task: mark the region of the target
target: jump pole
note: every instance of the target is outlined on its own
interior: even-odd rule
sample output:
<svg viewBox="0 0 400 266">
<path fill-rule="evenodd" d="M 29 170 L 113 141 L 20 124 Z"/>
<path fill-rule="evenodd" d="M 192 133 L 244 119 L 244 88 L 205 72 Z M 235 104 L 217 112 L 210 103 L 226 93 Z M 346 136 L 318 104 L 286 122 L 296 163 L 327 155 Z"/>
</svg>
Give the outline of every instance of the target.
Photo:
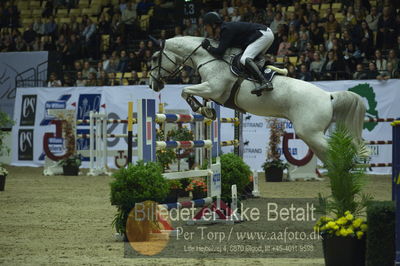
<svg viewBox="0 0 400 266">
<path fill-rule="evenodd" d="M 393 157 L 392 166 L 392 198 L 395 202 L 396 211 L 395 240 L 396 251 L 395 258 L 395 264 L 400 266 L 400 120 L 394 122 L 390 124 L 393 126 L 392 131 L 392 142 L 393 140 L 392 149 L 392 159 Z"/>
<path fill-rule="evenodd" d="M 128 103 L 128 144 L 127 157 L 128 155 L 127 161 L 128 165 L 132 163 L 132 159 L 133 153 L 132 155 L 133 137 L 132 129 L 133 127 L 133 102 L 131 101 L 129 102 Z"/>
</svg>

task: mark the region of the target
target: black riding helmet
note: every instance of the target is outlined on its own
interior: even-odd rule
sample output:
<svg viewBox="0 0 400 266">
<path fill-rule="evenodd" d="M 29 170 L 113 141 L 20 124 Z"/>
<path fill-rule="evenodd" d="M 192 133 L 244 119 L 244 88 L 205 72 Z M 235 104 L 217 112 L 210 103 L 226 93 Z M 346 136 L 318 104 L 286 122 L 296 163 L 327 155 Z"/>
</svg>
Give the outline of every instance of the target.
<svg viewBox="0 0 400 266">
<path fill-rule="evenodd" d="M 203 22 L 206 25 L 210 25 L 221 24 L 223 21 L 219 14 L 216 12 L 209 12 L 204 15 Z"/>
</svg>

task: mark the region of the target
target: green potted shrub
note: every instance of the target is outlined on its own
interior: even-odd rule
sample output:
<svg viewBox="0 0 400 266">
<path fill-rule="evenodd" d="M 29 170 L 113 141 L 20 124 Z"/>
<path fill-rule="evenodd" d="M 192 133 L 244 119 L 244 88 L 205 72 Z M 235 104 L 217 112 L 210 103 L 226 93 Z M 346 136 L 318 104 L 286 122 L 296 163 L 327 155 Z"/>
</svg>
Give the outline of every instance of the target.
<svg viewBox="0 0 400 266">
<path fill-rule="evenodd" d="M 325 165 L 329 179 L 331 191 L 330 197 L 324 197 L 320 192 L 318 210 L 324 215 L 317 223 L 314 229 L 318 231 L 323 238 L 323 247 L 326 265 L 365 265 L 365 243 L 367 227 L 366 220 L 361 215 L 365 212 L 365 208 L 373 197 L 369 195 L 362 193 L 362 189 L 366 182 L 365 167 L 362 163 L 365 158 L 366 150 L 364 143 L 355 143 L 353 137 L 343 125 L 337 125 L 337 128 L 330 137 L 328 141 L 328 149 L 325 161 Z"/>
<path fill-rule="evenodd" d="M 112 175 L 113 180 L 110 184 L 111 190 L 111 195 L 110 197 L 111 203 L 117 207 L 117 213 L 114 218 L 113 223 L 118 233 L 124 235 L 126 230 L 126 224 L 129 213 L 136 203 L 143 202 L 149 200 L 159 202 L 163 200 L 167 195 L 169 191 L 169 185 L 166 179 L 162 175 L 162 168 L 159 163 L 149 162 L 145 163 L 140 161 L 135 164 L 129 164 L 127 168 L 121 168 Z"/>
<path fill-rule="evenodd" d="M 236 184 L 237 188 L 238 196 L 242 196 L 246 193 L 246 189 L 250 182 L 250 177 L 253 176 L 249 166 L 244 162 L 242 158 L 232 153 L 228 153 L 220 156 L 221 166 L 221 176 L 222 180 L 221 189 L 221 199 L 227 202 L 231 202 L 231 186 Z"/>
<path fill-rule="evenodd" d="M 270 128 L 270 134 L 267 152 L 267 158 L 262 167 L 264 171 L 265 175 L 265 180 L 268 182 L 281 182 L 283 178 L 283 171 L 288 168 L 288 164 L 281 160 L 280 157 L 281 155 L 278 148 L 281 141 L 281 137 L 284 133 L 284 129 L 283 124 L 279 122 L 278 118 L 267 119 L 267 122 Z"/>
<path fill-rule="evenodd" d="M 160 163 L 163 169 L 163 173 L 164 172 L 169 169 L 169 165 L 174 162 L 176 161 L 176 153 L 174 149 L 166 149 L 164 150 L 157 150 L 156 153 L 156 159 L 158 163 Z M 163 130 L 161 129 L 157 129 L 156 135 L 156 139 L 160 141 L 164 141 L 165 139 L 165 134 Z"/>
<path fill-rule="evenodd" d="M 8 173 L 7 169 L 1 166 L 0 167 L 0 191 L 4 191 L 6 178 L 8 174 Z"/>
<path fill-rule="evenodd" d="M 168 182 L 169 189 L 169 193 L 163 201 L 162 203 L 174 203 L 178 201 L 179 193 L 179 192 L 182 187 L 182 185 L 179 180 L 175 179 L 174 179 L 166 181 Z"/>
<path fill-rule="evenodd" d="M 7 114 L 8 113 L 2 112 L 0 111 L 0 154 L 9 154 L 10 150 L 9 147 L 5 146 L 4 139 L 10 132 L 5 131 L 1 130 L 1 128 L 11 127 L 14 123 Z M 3 191 L 5 187 L 5 183 L 8 172 L 4 167 L 0 166 L 0 191 Z"/>
<path fill-rule="evenodd" d="M 77 176 L 79 173 L 79 168 L 81 165 L 81 157 L 78 155 L 72 155 L 65 159 L 60 160 L 59 163 L 63 168 L 63 174 L 69 176 Z"/>
</svg>

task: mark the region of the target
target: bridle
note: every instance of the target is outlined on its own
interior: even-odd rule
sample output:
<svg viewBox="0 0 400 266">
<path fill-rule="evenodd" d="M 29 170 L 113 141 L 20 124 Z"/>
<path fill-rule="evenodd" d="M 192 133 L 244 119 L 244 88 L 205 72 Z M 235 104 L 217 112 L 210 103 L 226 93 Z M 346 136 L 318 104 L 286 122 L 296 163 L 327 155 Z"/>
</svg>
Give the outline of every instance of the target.
<svg viewBox="0 0 400 266">
<path fill-rule="evenodd" d="M 151 77 L 158 83 L 165 83 L 165 81 L 174 77 L 182 71 L 186 62 L 190 59 L 193 63 L 193 59 L 191 57 L 201 46 L 201 44 L 194 49 L 183 61 L 181 64 L 177 64 L 174 60 L 172 60 L 164 50 L 165 46 L 165 42 L 164 40 L 161 44 L 161 48 L 157 66 L 153 67 L 150 71 L 150 77 Z M 163 55 L 171 62 L 177 67 L 172 71 L 167 70 L 166 68 L 162 67 L 162 59 Z M 151 74 L 153 70 L 158 69 L 158 77 L 155 77 L 155 76 Z M 163 70 L 169 74 L 165 76 L 161 76 L 161 70 Z"/>
</svg>

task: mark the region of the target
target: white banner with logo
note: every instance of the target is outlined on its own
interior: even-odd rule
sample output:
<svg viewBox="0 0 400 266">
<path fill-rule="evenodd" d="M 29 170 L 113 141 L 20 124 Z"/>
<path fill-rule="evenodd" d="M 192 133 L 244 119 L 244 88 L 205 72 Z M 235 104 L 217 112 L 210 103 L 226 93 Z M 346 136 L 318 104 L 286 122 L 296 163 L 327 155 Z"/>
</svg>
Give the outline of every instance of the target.
<svg viewBox="0 0 400 266">
<path fill-rule="evenodd" d="M 107 112 L 109 119 L 127 119 L 127 101 L 133 101 L 135 106 L 138 99 L 145 98 L 152 98 L 165 103 L 165 110 L 179 110 L 188 113 L 190 108 L 181 96 L 182 85 L 167 85 L 165 89 L 159 94 L 152 91 L 146 86 L 92 87 L 18 89 L 15 103 L 14 116 L 16 123 L 13 129 L 13 165 L 39 166 L 43 165 L 44 154 L 43 149 L 43 137 L 46 132 L 56 134 L 56 127 L 51 122 L 53 118 L 47 114 L 49 109 L 67 109 L 76 111 L 76 119 L 89 119 L 89 111 Z M 381 118 L 398 117 L 400 113 L 400 108 L 398 104 L 400 97 L 396 90 L 400 87 L 400 80 L 390 80 L 385 82 L 373 81 L 351 81 L 317 82 L 315 84 L 327 91 L 350 90 L 354 91 L 363 97 L 368 107 L 368 116 Z M 266 118 L 245 113 L 243 124 L 244 160 L 253 170 L 259 170 L 265 159 L 269 135 Z M 392 140 L 390 123 L 369 123 L 363 133 L 363 137 L 368 140 Z M 371 163 L 386 163 L 391 162 L 391 145 L 371 145 L 373 153 Z M 291 140 L 289 144 L 290 152 L 294 158 L 301 159 L 308 152 L 308 147 L 300 140 Z M 111 138 L 108 142 L 108 150 L 127 150 L 127 143 L 125 138 Z M 232 140 L 234 136 L 232 124 L 222 124 L 221 140 Z M 126 124 L 109 124 L 108 129 L 108 134 L 126 134 Z M 89 125 L 77 125 L 77 134 L 89 134 Z M 232 109 L 221 108 L 221 117 L 233 117 L 234 113 Z M 88 139 L 79 139 L 78 144 L 78 149 L 88 149 Z M 372 173 L 390 173 L 390 168 L 373 168 Z M 284 120 L 286 131 L 293 132 L 292 126 L 289 121 Z M 55 138 L 51 146 L 57 151 L 56 145 L 63 145 Z M 233 152 L 233 147 L 223 147 L 223 153 Z M 110 167 L 115 167 L 114 158 L 110 158 Z"/>
<path fill-rule="evenodd" d="M 30 83 L 30 86 L 36 86 L 35 82 L 38 80 L 39 72 L 43 77 L 47 77 L 47 68 L 48 52 L 13 52 L 9 53 L 0 53 L 0 111 L 5 112 L 11 117 L 13 117 L 14 104 L 16 95 L 17 81 L 28 80 L 24 85 L 26 88 Z"/>
</svg>

